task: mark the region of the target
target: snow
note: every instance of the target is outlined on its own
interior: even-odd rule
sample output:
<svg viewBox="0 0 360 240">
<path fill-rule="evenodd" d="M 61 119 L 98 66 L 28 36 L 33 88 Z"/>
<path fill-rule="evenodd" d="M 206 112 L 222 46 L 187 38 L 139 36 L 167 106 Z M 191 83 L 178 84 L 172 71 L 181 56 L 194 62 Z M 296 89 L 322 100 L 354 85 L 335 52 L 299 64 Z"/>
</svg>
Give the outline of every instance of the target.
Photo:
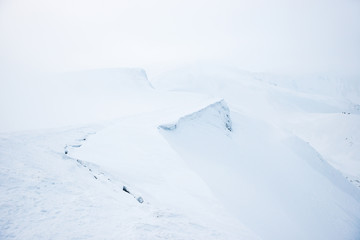
<svg viewBox="0 0 360 240">
<path fill-rule="evenodd" d="M 225 101 L 222 100 L 209 105 L 205 108 L 191 114 L 182 117 L 176 122 L 178 123 L 160 125 L 159 128 L 166 130 L 174 130 L 189 122 L 195 121 L 200 118 L 215 126 L 226 129 L 231 132 L 232 128 L 232 124 L 230 116 L 230 111 Z"/>
<path fill-rule="evenodd" d="M 154 91 L 143 69 L 134 69 L 104 69 L 92 70 L 59 74 L 45 74 L 37 76 L 28 75 L 23 77 L 30 83 L 23 84 L 21 80 L 8 83 L 4 83 L 0 91 L 0 106 L 2 110 L 2 116 L 0 128 L 1 132 L 8 131 L 18 131 L 48 128 L 52 128 L 86 123 L 89 124 L 114 119 L 131 114 L 134 114 L 152 109 L 150 104 L 145 100 L 152 97 Z M 22 120 L 27 118 L 27 122 Z"/>
<path fill-rule="evenodd" d="M 355 80 L 313 80 L 318 78 L 287 77 L 252 73 L 229 68 L 199 66 L 188 69 L 173 70 L 149 81 L 143 69 L 105 69 L 44 76 L 32 88 L 10 93 L 1 99 L 8 100 L 19 98 L 20 102 L 0 105 L 4 116 L 1 120 L 0 150 L 0 239 L 248 239 L 358 239 L 360 235 L 360 192 L 358 187 L 360 178 L 360 147 L 358 99 L 359 85 Z M 12 112 L 18 106 L 18 112 Z"/>
<path fill-rule="evenodd" d="M 280 137 L 274 133 L 280 131 L 268 125 L 232 111 L 234 125 L 232 134 L 228 135 L 220 128 L 202 121 L 194 121 L 173 131 L 164 131 L 163 134 L 173 147 L 204 180 L 228 209 L 237 215 L 239 219 L 264 239 L 356 239 L 359 235 L 360 223 L 358 219 L 360 212 L 359 204 L 360 194 L 340 173 L 328 165 L 319 155 L 316 151 L 303 141 L 285 133 Z"/>
<path fill-rule="evenodd" d="M 193 67 L 181 68 L 159 75 L 153 80 L 153 84 L 156 88 L 173 91 L 198 92 L 216 97 L 224 98 L 232 110 L 262 121 L 281 129 L 292 133 L 307 142 L 319 152 L 333 166 L 339 170 L 347 177 L 358 183 L 354 180 L 360 180 L 360 160 L 358 151 L 360 142 L 359 128 L 360 124 L 358 105 L 360 101 L 360 82 L 357 78 L 349 77 L 343 77 L 293 76 L 287 76 L 268 74 L 252 73 L 228 67 L 202 65 Z"/>
</svg>

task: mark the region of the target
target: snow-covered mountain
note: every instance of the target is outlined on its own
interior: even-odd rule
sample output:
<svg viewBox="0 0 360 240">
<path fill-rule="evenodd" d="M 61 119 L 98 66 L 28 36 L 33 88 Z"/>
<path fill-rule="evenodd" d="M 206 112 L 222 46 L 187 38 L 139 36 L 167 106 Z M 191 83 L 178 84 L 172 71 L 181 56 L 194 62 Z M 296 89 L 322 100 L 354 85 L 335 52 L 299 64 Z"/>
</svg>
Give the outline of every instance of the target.
<svg viewBox="0 0 360 240">
<path fill-rule="evenodd" d="M 4 114 L 0 148 L 0 239 L 271 239 L 358 239 L 360 235 L 360 138 L 359 81 L 352 79 L 300 78 L 251 73 L 228 68 L 198 66 L 169 71 L 148 80 L 145 71 L 138 69 L 105 69 L 80 72 L 44 77 L 21 98 L 15 91 L 7 96 L 7 100 L 22 99 L 17 105 L 17 114 L 11 112 L 14 106 L 1 105 Z"/>
<path fill-rule="evenodd" d="M 331 78 L 310 76 L 306 77 L 298 77 L 252 73 L 224 67 L 201 65 L 197 67 L 190 67 L 178 69 L 160 75 L 154 81 L 154 85 L 158 88 L 173 91 L 198 92 L 212 96 L 221 97 L 225 99 L 232 110 L 268 123 L 291 133 L 309 143 L 314 148 L 331 164 L 342 172 L 355 183 L 360 180 L 360 100 L 360 80 L 355 78 Z"/>
</svg>

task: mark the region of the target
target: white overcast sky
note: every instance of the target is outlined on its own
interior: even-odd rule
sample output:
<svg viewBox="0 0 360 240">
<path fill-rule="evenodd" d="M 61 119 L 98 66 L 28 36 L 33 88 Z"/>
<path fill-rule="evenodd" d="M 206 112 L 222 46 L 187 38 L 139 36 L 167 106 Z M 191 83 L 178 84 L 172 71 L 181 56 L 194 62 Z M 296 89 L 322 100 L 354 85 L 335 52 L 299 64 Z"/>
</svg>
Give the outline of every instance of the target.
<svg viewBox="0 0 360 240">
<path fill-rule="evenodd" d="M 360 0 L 204 0 L 98 0 L 0 0 L 0 71 L 21 69 L 47 71 L 64 71 L 94 68 L 119 67 L 142 67 L 146 68 L 172 66 L 207 61 L 233 65 L 246 70 L 285 73 L 325 73 L 360 74 Z"/>
</svg>

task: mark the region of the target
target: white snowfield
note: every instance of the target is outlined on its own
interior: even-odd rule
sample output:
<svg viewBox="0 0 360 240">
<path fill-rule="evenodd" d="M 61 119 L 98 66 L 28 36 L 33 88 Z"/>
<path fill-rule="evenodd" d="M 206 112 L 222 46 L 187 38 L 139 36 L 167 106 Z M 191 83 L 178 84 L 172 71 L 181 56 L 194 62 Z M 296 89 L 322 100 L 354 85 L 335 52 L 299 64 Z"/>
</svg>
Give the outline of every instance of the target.
<svg viewBox="0 0 360 240">
<path fill-rule="evenodd" d="M 149 82 L 144 71 L 140 69 L 115 69 L 66 74 L 57 77 L 49 84 L 42 83 L 42 92 L 35 90 L 26 96 L 27 107 L 35 106 L 36 116 L 28 116 L 29 108 L 22 108 L 12 115 L 10 106 L 1 105 L 4 115 L 0 146 L 0 239 L 266 239 L 272 240 L 287 239 L 360 239 L 360 132 L 359 83 L 353 80 L 335 81 L 310 81 L 242 72 L 232 69 L 203 67 L 187 68 L 165 73 Z M 48 113 L 49 108 L 57 108 L 56 114 Z M 41 105 L 45 97 L 52 105 Z M 34 129 L 12 132 L 6 130 Z M 48 129 L 35 130 L 41 126 Z"/>
</svg>

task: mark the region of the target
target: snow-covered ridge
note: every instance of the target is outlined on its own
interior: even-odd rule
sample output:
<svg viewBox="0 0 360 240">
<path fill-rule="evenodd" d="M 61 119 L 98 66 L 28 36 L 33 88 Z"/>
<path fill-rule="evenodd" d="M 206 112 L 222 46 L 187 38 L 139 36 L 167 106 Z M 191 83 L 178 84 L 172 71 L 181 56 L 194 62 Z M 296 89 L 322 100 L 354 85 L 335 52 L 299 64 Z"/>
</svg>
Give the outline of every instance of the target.
<svg viewBox="0 0 360 240">
<path fill-rule="evenodd" d="M 108 69 L 98 69 L 63 73 L 24 77 L 24 80 L 12 83 L 7 83 L 1 86 L 0 93 L 0 108 L 2 113 L 0 121 L 0 132 L 9 131 L 15 131 L 62 127 L 77 124 L 91 123 L 106 120 L 114 119 L 127 114 L 144 111 L 145 109 L 149 109 L 154 105 L 150 100 L 153 96 L 155 92 L 147 78 L 146 72 L 140 68 L 110 68 Z"/>
<path fill-rule="evenodd" d="M 94 79 L 98 78 L 100 79 L 104 79 L 108 77 L 113 78 L 115 78 L 119 80 L 126 79 L 131 79 L 135 81 L 143 81 L 147 82 L 148 80 L 147 75 L 144 69 L 140 68 L 105 68 L 103 69 L 96 69 L 80 71 L 64 73 L 63 75 L 66 76 L 81 76 L 90 78 Z"/>
<path fill-rule="evenodd" d="M 73 89 L 78 93 L 83 92 L 87 93 L 92 92 L 100 93 L 98 92 L 113 93 L 126 92 L 130 90 L 141 91 L 151 89 L 153 88 L 150 82 L 147 77 L 145 70 L 140 68 L 110 68 L 108 69 L 98 69 L 74 72 L 70 72 L 61 74 L 55 77 L 55 81 L 59 82 L 66 86 L 67 86 L 67 90 Z"/>
<path fill-rule="evenodd" d="M 201 109 L 197 111 L 179 118 L 177 122 L 173 123 L 159 125 L 159 129 L 170 131 L 180 128 L 183 124 L 194 121 L 200 120 L 205 123 L 224 129 L 228 131 L 232 131 L 232 122 L 230 116 L 230 112 L 229 108 L 224 100 L 220 100 Z"/>
</svg>

